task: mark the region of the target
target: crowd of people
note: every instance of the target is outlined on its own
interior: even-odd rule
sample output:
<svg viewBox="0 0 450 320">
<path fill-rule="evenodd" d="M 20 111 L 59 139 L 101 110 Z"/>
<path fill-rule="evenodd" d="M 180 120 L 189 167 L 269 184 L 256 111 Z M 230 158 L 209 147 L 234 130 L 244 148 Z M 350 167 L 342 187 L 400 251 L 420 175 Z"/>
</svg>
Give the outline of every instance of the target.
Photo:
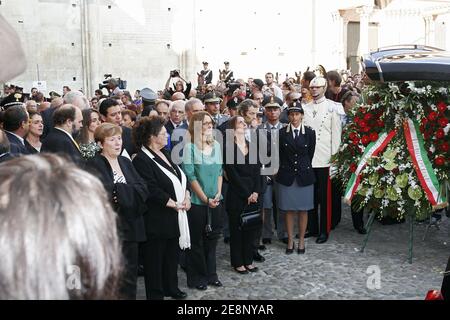
<svg viewBox="0 0 450 320">
<path fill-rule="evenodd" d="M 29 95 L 16 85 L 5 86 L 0 123 L 0 177 L 10 170 L 27 186 L 22 190 L 30 199 L 18 201 L 29 210 L 36 200 L 50 206 L 51 200 L 57 201 L 57 208 L 51 208 L 57 217 L 88 226 L 85 236 L 93 251 L 87 250 L 80 239 L 73 240 L 67 223 L 49 225 L 49 237 L 54 233 L 69 242 L 54 254 L 69 255 L 74 251 L 83 270 L 90 270 L 92 264 L 101 266 L 106 275 L 86 271 L 85 288 L 96 288 L 89 294 L 64 290 L 43 295 L 26 295 L 28 291 L 12 294 L 12 287 L 0 288 L 0 297 L 24 297 L 28 298 L 57 297 L 97 298 L 102 296 L 135 299 L 138 273 L 142 267 L 147 299 L 184 299 L 188 295 L 179 289 L 177 272 L 179 264 L 186 272 L 188 287 L 205 291 L 209 286 L 222 287 L 222 283 L 216 269 L 216 250 L 219 238 L 230 244 L 230 263 L 235 273 L 244 274 L 260 270 L 254 263 L 266 261 L 262 253 L 275 237 L 286 244 L 285 254 L 306 254 L 305 237 L 315 237 L 318 244 L 326 243 L 331 232 L 341 220 L 341 191 L 339 183 L 330 179 L 330 157 L 340 149 L 342 128 L 351 120 L 346 114 L 358 101 L 364 82 L 360 75 L 335 70 L 326 72 L 322 66 L 279 82 L 279 75 L 267 72 L 264 79 L 235 79 L 228 61 L 215 86 L 207 62 L 203 62 L 204 69 L 200 72 L 197 86 L 183 79 L 178 71 L 172 71 L 164 89 L 156 92 L 148 88 L 131 92 L 120 89 L 116 79 L 109 79 L 107 92 L 97 89 L 90 100 L 82 93 L 65 86 L 62 93 L 52 92 L 48 98 L 34 87 Z M 360 234 L 366 234 L 362 211 L 352 213 L 354 228 Z M 243 227 L 243 213 L 260 212 L 252 227 Z M 0 188 L 18 196 L 13 189 L 18 185 L 10 179 L 1 179 Z M 68 198 L 87 208 L 70 210 Z M 5 202 L 0 197 L 0 206 L 7 208 L 14 197 Z M 48 185 L 42 187 L 42 183 L 38 176 L 48 177 Z M 0 274 L 14 276 L 11 270 L 0 270 Z M 10 258 L 22 256 L 10 248 Z M 24 225 L 23 238 L 32 231 Z M 55 186 L 58 180 L 64 182 L 64 188 Z M 70 186 L 75 180 L 84 180 L 79 185 Z M 51 188 L 58 190 L 56 194 L 45 193 Z M 24 279 L 33 283 L 39 283 L 38 279 Z M 31 249 L 25 253 L 35 257 Z M 36 224 L 43 218 L 36 215 Z M 107 276 L 115 280 L 106 283 Z M 102 246 L 109 249 L 102 253 Z M 38 193 L 39 201 L 33 198 Z"/>
</svg>

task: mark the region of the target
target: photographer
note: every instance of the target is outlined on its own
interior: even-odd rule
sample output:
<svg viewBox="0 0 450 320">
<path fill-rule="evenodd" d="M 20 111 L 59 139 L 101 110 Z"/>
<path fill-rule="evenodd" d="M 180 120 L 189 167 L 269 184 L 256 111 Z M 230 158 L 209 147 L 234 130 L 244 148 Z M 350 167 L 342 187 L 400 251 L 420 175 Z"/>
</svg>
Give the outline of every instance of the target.
<svg viewBox="0 0 450 320">
<path fill-rule="evenodd" d="M 179 70 L 172 70 L 170 73 L 169 77 L 165 85 L 165 91 L 164 95 L 165 99 L 170 100 L 172 96 L 175 92 L 179 92 L 183 93 L 185 97 L 189 96 L 189 95 L 191 88 L 191 82 L 187 82 L 187 81 L 183 79 L 179 73 Z M 175 90 L 170 87 L 170 82 L 172 78 L 176 78 L 176 77 L 180 79 L 174 84 L 174 86 Z M 184 83 L 186 83 L 186 88 L 184 88 Z"/>
</svg>

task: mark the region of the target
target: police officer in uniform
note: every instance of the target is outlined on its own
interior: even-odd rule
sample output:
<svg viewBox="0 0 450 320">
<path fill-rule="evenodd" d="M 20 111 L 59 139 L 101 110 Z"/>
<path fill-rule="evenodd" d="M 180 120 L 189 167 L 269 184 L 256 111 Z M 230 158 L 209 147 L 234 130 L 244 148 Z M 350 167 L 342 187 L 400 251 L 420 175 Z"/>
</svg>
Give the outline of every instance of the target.
<svg viewBox="0 0 450 320">
<path fill-rule="evenodd" d="M 315 152 L 316 138 L 314 130 L 303 123 L 304 111 L 300 102 L 294 102 L 289 105 L 288 111 L 289 119 L 288 126 L 280 130 L 279 146 L 280 166 L 276 179 L 279 185 L 279 202 L 278 207 L 285 212 L 286 229 L 288 233 L 288 242 L 286 250 L 286 254 L 292 254 L 294 251 L 294 240 L 293 236 L 294 222 L 296 215 L 298 219 L 299 241 L 297 248 L 297 254 L 305 254 L 305 244 L 304 239 L 308 218 L 308 210 L 314 209 L 314 191 L 315 175 L 311 163 Z"/>
<path fill-rule="evenodd" d="M 221 81 L 222 79 L 225 83 L 226 84 L 233 81 L 234 80 L 233 71 L 230 69 L 229 68 L 230 63 L 227 61 L 224 62 L 225 69 L 221 71 L 220 69 L 219 71 L 221 75 Z"/>
<path fill-rule="evenodd" d="M 208 67 L 208 62 L 204 61 L 202 64 L 204 69 L 200 71 L 200 75 L 202 75 L 204 80 L 205 85 L 206 84 L 210 84 L 212 82 L 213 72 Z"/>
<path fill-rule="evenodd" d="M 315 209 L 309 212 L 308 225 L 308 236 L 318 236 L 315 243 L 325 243 L 328 239 L 328 235 L 331 229 L 332 213 L 332 190 L 330 176 L 330 160 L 331 156 L 338 152 L 341 140 L 341 122 L 339 114 L 336 112 L 337 108 L 337 103 L 325 98 L 327 82 L 325 78 L 321 77 L 315 77 L 310 84 L 310 88 L 313 99 L 312 102 L 304 106 L 305 115 L 304 120 L 304 124 L 314 129 L 316 133 L 316 145 L 314 157 L 312 163 L 316 175 L 315 194 L 314 199 L 315 205 Z M 317 212 L 320 206 L 320 214 Z"/>
<path fill-rule="evenodd" d="M 221 100 L 219 96 L 216 95 L 216 92 L 213 91 L 208 93 L 204 96 L 204 102 L 206 111 L 210 114 L 214 121 L 214 129 L 215 129 L 221 125 L 229 119 L 229 116 L 221 114 L 220 111 L 220 104 Z"/>
<path fill-rule="evenodd" d="M 142 99 L 143 109 L 142 113 L 142 117 L 147 116 L 148 116 L 150 112 L 154 109 L 156 100 L 157 99 L 157 95 L 152 89 L 148 88 L 143 88 L 140 93 Z"/>
</svg>

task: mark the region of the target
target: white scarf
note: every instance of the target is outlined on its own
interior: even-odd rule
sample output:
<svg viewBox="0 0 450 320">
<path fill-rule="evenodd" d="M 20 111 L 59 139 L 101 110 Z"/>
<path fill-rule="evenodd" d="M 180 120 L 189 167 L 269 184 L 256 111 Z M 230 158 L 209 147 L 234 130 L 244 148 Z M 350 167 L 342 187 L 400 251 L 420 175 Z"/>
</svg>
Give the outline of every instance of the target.
<svg viewBox="0 0 450 320">
<path fill-rule="evenodd" d="M 155 162 L 155 163 L 172 182 L 175 192 L 177 204 L 183 202 L 185 198 L 187 180 L 184 173 L 180 168 L 181 178 L 181 183 L 176 175 L 165 168 L 158 163 L 154 158 L 153 154 L 143 146 L 142 146 L 141 150 L 151 159 Z M 178 212 L 178 221 L 180 234 L 179 241 L 179 245 L 182 250 L 187 249 L 191 247 L 189 228 L 186 210 L 181 210 L 181 208 Z"/>
</svg>

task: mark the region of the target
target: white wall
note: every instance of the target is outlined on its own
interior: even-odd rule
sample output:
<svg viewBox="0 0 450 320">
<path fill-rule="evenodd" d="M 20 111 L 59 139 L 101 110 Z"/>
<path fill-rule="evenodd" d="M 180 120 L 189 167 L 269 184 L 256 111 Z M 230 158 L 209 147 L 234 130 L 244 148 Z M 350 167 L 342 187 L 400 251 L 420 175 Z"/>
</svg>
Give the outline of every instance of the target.
<svg viewBox="0 0 450 320">
<path fill-rule="evenodd" d="M 201 61 L 208 60 L 214 74 L 214 81 L 218 80 L 218 69 L 223 67 L 223 61 L 229 60 L 237 78 L 258 77 L 263 79 L 265 72 L 279 72 L 281 76 L 322 64 L 328 69 L 345 67 L 343 35 L 331 14 L 337 10 L 370 5 L 374 1 L 364 0 L 307 0 L 303 1 L 281 0 L 167 0 L 1 0 L 0 12 L 20 34 L 28 60 L 27 72 L 11 82 L 24 86 L 28 92 L 33 80 L 37 80 L 36 64 L 40 65 L 40 80 L 47 80 L 49 90 L 62 91 L 62 86 L 67 85 L 75 89 L 83 88 L 88 81 L 91 85 L 89 96 L 103 79 L 103 74 L 109 73 L 127 80 L 129 89 L 133 90 L 148 86 L 156 90 L 163 87 L 171 69 L 180 68 L 183 74 L 196 85 L 195 73 L 201 69 Z M 424 21 L 420 16 L 414 15 L 403 17 L 388 15 L 382 11 L 376 18 L 379 23 L 379 46 L 406 43 L 424 43 Z M 436 28 L 436 41 L 450 47 L 449 15 L 438 19 L 436 23 L 446 22 Z M 83 52 L 82 24 L 85 20 L 87 35 Z M 83 19 L 83 3 L 87 8 L 86 19 Z"/>
</svg>

